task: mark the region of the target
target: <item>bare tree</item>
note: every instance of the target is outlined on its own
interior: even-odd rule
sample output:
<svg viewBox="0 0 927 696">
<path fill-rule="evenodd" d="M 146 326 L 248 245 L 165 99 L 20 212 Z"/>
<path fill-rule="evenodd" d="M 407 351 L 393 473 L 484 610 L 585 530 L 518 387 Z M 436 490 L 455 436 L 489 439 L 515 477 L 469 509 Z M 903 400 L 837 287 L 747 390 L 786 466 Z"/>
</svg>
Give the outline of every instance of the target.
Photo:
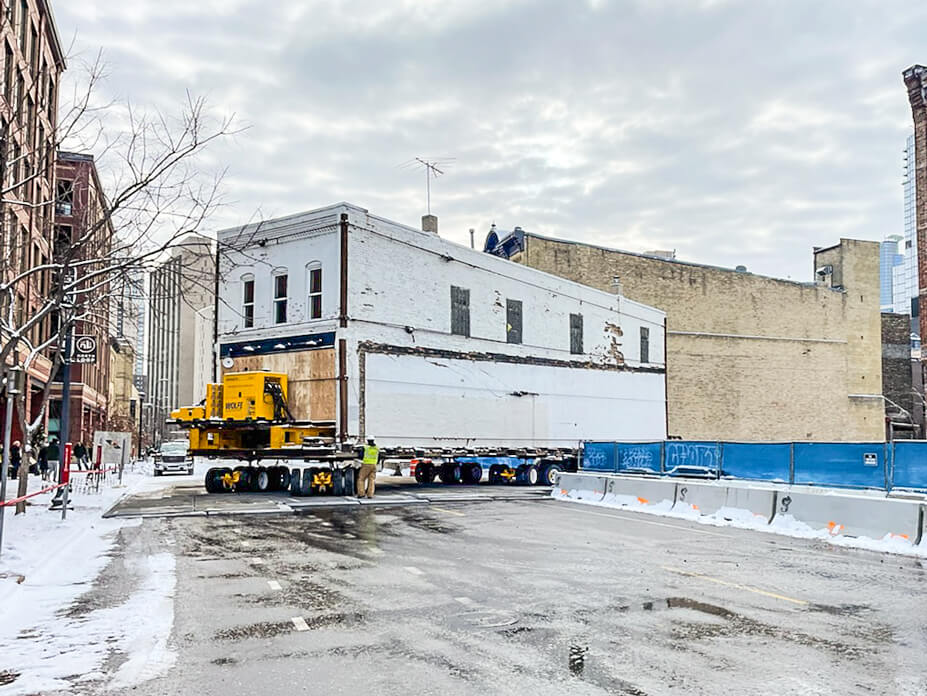
<svg viewBox="0 0 927 696">
<path fill-rule="evenodd" d="M 37 360 L 49 363 L 50 375 L 41 394 L 33 394 L 28 414 L 23 393 L 16 398 L 16 411 L 24 441 L 19 487 L 20 496 L 25 493 L 31 456 L 29 443 L 43 422 L 55 373 L 63 362 L 66 337 L 76 327 L 109 327 L 110 296 L 116 287 L 152 269 L 190 230 L 197 230 L 222 202 L 220 192 L 222 173 L 204 175 L 203 155 L 210 146 L 236 132 L 233 118 L 211 118 L 204 100 L 188 95 L 173 116 L 157 111 L 143 114 L 132 106 L 100 102 L 99 88 L 105 72 L 100 56 L 84 66 L 85 78 L 74 90 L 52 132 L 37 134 L 26 118 L 0 122 L 0 179 L 3 183 L 0 216 L 4 230 L 0 260 L 0 365 L 20 364 L 28 370 Z M 85 206 L 78 221 L 65 232 L 55 226 L 55 213 L 72 204 L 73 192 L 57 186 L 51 196 L 37 197 L 31 183 L 55 166 L 55 155 L 62 149 L 93 153 L 103 175 L 106 197 Z M 32 240 L 18 233 L 10 209 L 28 210 L 35 216 L 48 242 L 49 254 L 36 253 Z M 33 153 L 22 154 L 11 145 L 22 140 L 17 129 L 32 129 L 27 137 L 38 144 Z"/>
</svg>

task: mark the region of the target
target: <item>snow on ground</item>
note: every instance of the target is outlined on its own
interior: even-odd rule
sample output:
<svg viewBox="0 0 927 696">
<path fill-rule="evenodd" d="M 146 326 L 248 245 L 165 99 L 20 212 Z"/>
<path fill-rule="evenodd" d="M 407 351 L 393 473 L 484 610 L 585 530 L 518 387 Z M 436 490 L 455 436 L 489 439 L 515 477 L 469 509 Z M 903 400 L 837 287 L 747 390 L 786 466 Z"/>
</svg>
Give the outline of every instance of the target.
<svg viewBox="0 0 927 696">
<path fill-rule="evenodd" d="M 131 569 L 140 579 L 127 595 L 102 597 L 105 608 L 84 606 L 98 576 L 108 565 L 120 528 L 140 524 L 140 520 L 102 519 L 100 515 L 125 494 L 143 491 L 154 491 L 190 477 L 152 477 L 150 462 L 128 466 L 121 485 L 112 473 L 97 492 L 88 487 L 81 473 L 74 476 L 73 508 L 62 521 L 61 512 L 48 510 L 51 492 L 32 499 L 26 515 L 13 515 L 14 508 L 6 508 L 4 536 L 0 557 L 0 675 L 2 685 L 4 672 L 20 675 L 0 690 L 3 695 L 43 693 L 68 686 L 65 676 L 82 675 L 83 680 L 103 679 L 103 663 L 114 647 L 126 654 L 127 659 L 114 675 L 112 686 L 127 686 L 154 676 L 174 662 L 168 643 L 173 621 L 174 558 L 169 554 L 156 554 L 144 560 L 144 567 Z M 30 491 L 41 489 L 45 482 L 30 476 Z M 9 488 L 15 490 L 15 480 Z"/>
<path fill-rule="evenodd" d="M 584 491 L 571 491 L 569 497 L 563 495 L 555 488 L 550 495 L 555 499 L 620 510 L 638 512 L 663 517 L 683 519 L 717 527 L 733 527 L 797 538 L 820 540 L 838 546 L 910 556 L 927 557 L 927 547 L 923 544 L 916 546 L 906 539 L 889 535 L 881 539 L 834 535 L 827 529 L 816 529 L 788 515 L 777 515 L 771 524 L 764 516 L 742 509 L 722 508 L 712 515 L 704 515 L 695 510 L 681 510 L 673 509 L 672 501 L 668 500 L 661 504 L 638 505 L 607 501 L 584 499 Z"/>
</svg>

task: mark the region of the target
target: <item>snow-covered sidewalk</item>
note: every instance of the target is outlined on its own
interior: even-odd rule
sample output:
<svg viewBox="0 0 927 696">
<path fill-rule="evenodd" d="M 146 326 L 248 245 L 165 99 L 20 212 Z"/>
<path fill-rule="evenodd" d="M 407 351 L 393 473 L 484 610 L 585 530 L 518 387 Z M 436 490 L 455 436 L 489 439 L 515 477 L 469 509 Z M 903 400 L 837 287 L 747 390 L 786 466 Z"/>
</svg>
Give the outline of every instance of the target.
<svg viewBox="0 0 927 696">
<path fill-rule="evenodd" d="M 120 528 L 140 524 L 140 520 L 102 519 L 101 514 L 125 494 L 168 487 L 176 481 L 170 477 L 152 477 L 150 464 L 141 463 L 128 467 L 119 486 L 115 474 L 109 474 L 96 493 L 83 480 L 84 474 L 74 475 L 74 492 L 66 520 L 61 520 L 61 511 L 48 509 L 51 492 L 32 498 L 26 514 L 15 516 L 13 508 L 5 508 L 5 527 L 0 563 L 0 694 L 43 693 L 66 687 L 65 677 L 80 675 L 89 680 L 101 678 L 100 667 L 114 644 L 129 652 L 128 659 L 113 678 L 114 685 L 124 686 L 147 676 L 132 664 L 132 647 L 151 651 L 152 640 L 166 642 L 172 625 L 173 555 L 157 554 L 148 559 L 146 568 L 137 569 L 141 579 L 138 588 L 127 596 L 106 598 L 111 606 L 100 610 L 74 611 L 76 600 L 93 588 L 94 582 L 110 561 Z M 30 492 L 48 485 L 37 477 L 30 477 Z M 15 491 L 16 480 L 7 489 Z M 160 616 L 151 614 L 154 607 Z M 161 661 L 168 667 L 169 658 Z"/>
</svg>

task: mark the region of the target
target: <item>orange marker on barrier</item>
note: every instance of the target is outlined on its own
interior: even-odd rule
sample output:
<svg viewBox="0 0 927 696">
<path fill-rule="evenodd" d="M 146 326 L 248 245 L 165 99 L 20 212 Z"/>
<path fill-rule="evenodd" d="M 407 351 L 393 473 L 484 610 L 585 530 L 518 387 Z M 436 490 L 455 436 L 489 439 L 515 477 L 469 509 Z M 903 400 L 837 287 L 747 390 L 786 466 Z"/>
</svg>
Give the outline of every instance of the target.
<svg viewBox="0 0 927 696">
<path fill-rule="evenodd" d="M 837 535 L 841 533 L 845 527 L 841 524 L 837 524 L 835 521 L 831 521 L 827 524 L 830 535 Z"/>
<path fill-rule="evenodd" d="M 637 499 L 640 504 L 644 504 L 645 505 L 649 503 L 649 500 L 642 497 L 638 497 Z"/>
</svg>

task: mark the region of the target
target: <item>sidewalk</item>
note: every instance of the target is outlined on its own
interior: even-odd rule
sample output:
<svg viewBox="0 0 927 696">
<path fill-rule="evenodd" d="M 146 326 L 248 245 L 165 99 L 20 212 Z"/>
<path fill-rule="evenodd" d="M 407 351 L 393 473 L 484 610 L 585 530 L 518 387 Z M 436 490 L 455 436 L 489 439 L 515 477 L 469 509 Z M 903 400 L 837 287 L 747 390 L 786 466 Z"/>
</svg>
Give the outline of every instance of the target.
<svg viewBox="0 0 927 696">
<path fill-rule="evenodd" d="M 6 694 L 46 692 L 64 687 L 69 683 L 60 680 L 70 675 L 86 675 L 105 658 L 106 645 L 94 645 L 94 634 L 100 634 L 87 625 L 93 613 L 73 622 L 63 619 L 79 598 L 93 588 L 94 582 L 109 562 L 120 529 L 139 524 L 139 520 L 101 519 L 101 513 L 125 494 L 169 487 L 173 481 L 170 477 L 152 477 L 150 463 L 128 465 L 124 473 L 121 487 L 115 472 L 108 473 L 98 492 L 89 492 L 83 479 L 87 474 L 73 473 L 74 490 L 66 520 L 61 521 L 61 510 L 48 510 L 52 492 L 32 498 L 25 515 L 13 515 L 15 508 L 2 508 L 6 515 L 3 544 L 0 550 L 0 645 L 4 646 L 0 658 L 0 693 Z M 30 477 L 30 493 L 48 485 L 38 477 Z M 164 579 L 165 586 L 173 586 L 173 577 Z M 131 597 L 124 597 L 125 604 L 129 606 Z M 165 568 L 154 568 L 151 572 L 161 572 Z M 104 634 L 107 628 L 98 626 Z"/>
</svg>

